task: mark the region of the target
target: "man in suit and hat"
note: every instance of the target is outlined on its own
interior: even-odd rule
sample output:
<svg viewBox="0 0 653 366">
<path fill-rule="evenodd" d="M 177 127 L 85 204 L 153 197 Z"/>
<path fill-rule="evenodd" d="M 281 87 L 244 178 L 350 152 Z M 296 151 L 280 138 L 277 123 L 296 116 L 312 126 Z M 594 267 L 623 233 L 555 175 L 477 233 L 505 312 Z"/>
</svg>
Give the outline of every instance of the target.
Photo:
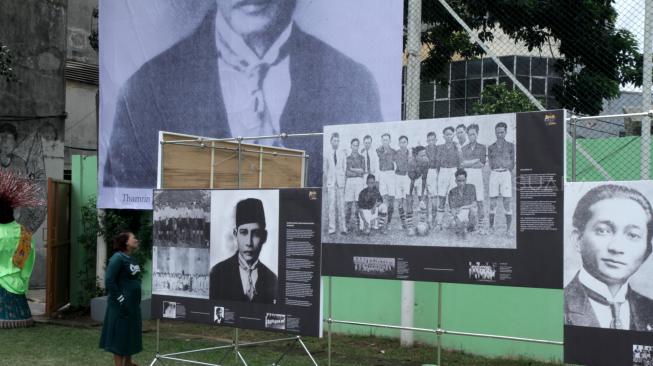
<svg viewBox="0 0 653 366">
<path fill-rule="evenodd" d="M 262 201 L 253 197 L 237 202 L 236 211 L 236 226 L 232 231 L 238 247 L 237 252 L 229 258 L 217 264 L 211 269 L 209 298 L 223 300 L 270 304 L 275 303 L 276 299 L 278 283 L 277 276 L 259 260 L 261 250 L 267 239 L 266 221 Z"/>
<path fill-rule="evenodd" d="M 648 199 L 637 190 L 621 185 L 606 184 L 591 189 L 580 199 L 574 212 L 572 222 L 573 228 L 572 239 L 582 258 L 582 267 L 571 282 L 564 288 L 565 312 L 565 324 L 570 325 L 642 331 L 653 331 L 653 300 L 633 290 L 629 284 L 631 276 L 635 273 L 650 255 L 653 235 L 653 210 Z"/>
<path fill-rule="evenodd" d="M 321 131 L 324 124 L 372 122 L 382 120 L 377 84 L 369 70 L 319 39 L 303 31 L 293 20 L 297 0 L 219 0 L 213 5 L 197 28 L 189 35 L 141 66 L 123 86 L 116 103 L 115 117 L 105 162 L 103 182 L 104 187 L 149 188 L 155 187 L 159 130 L 210 137 L 264 136 L 282 133 L 304 133 Z M 274 143 L 289 148 L 305 150 L 310 157 L 308 161 L 310 185 L 319 185 L 322 156 L 320 136 L 275 141 L 262 139 L 261 143 Z"/>
</svg>

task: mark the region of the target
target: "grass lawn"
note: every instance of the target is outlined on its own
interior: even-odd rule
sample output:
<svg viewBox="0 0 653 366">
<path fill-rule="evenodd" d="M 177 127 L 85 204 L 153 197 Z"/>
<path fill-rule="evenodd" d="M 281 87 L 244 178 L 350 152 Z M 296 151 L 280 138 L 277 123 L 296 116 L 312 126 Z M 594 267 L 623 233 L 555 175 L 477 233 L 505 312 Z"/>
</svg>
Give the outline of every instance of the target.
<svg viewBox="0 0 653 366">
<path fill-rule="evenodd" d="M 16 366 L 39 365 L 53 366 L 57 365 L 76 366 L 113 365 L 111 355 L 98 348 L 100 330 L 99 326 L 76 327 L 39 323 L 33 328 L 0 331 L 0 364 Z M 410 348 L 400 348 L 397 340 L 384 338 L 340 335 L 333 337 L 332 365 L 344 366 L 363 365 L 386 366 L 418 366 L 435 363 L 436 352 L 433 346 L 420 345 Z M 167 321 L 161 323 L 160 351 L 166 353 L 229 344 L 234 333 L 232 328 L 201 325 Z M 523 359 L 489 359 L 456 352 L 444 352 L 442 365 L 534 366 L 555 364 Z M 271 365 L 288 347 L 289 341 L 243 348 L 241 352 L 249 365 Z M 156 350 L 155 321 L 145 321 L 143 338 L 144 350 L 133 359 L 140 366 L 149 365 Z M 319 365 L 327 365 L 327 339 L 304 338 Z M 299 346 L 295 345 L 282 361 L 280 365 L 311 365 Z M 239 337 L 242 342 L 278 338 L 283 335 L 262 332 L 240 331 Z M 188 357 L 199 361 L 218 363 L 225 350 L 199 353 Z M 230 353 L 224 358 L 223 365 L 237 365 L 234 354 Z M 165 360 L 165 366 L 188 364 Z"/>
</svg>

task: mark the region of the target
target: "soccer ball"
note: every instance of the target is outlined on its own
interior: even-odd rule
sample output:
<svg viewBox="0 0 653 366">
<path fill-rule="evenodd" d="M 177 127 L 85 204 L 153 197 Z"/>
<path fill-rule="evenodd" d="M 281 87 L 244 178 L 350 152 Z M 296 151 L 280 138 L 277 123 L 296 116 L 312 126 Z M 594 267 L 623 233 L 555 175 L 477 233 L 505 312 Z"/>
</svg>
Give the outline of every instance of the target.
<svg viewBox="0 0 653 366">
<path fill-rule="evenodd" d="M 422 210 L 426 210 L 426 205 L 425 201 L 421 200 L 419 204 L 419 209 Z"/>
<path fill-rule="evenodd" d="M 413 227 L 409 227 L 408 230 L 408 236 L 415 236 L 416 234 L 416 229 Z"/>
<path fill-rule="evenodd" d="M 378 212 L 381 214 L 386 214 L 387 212 L 387 206 L 383 203 L 378 206 Z"/>
<path fill-rule="evenodd" d="M 428 230 L 428 226 L 426 223 L 422 222 L 421 222 L 417 224 L 417 233 L 419 236 L 423 236 L 427 234 Z"/>
</svg>

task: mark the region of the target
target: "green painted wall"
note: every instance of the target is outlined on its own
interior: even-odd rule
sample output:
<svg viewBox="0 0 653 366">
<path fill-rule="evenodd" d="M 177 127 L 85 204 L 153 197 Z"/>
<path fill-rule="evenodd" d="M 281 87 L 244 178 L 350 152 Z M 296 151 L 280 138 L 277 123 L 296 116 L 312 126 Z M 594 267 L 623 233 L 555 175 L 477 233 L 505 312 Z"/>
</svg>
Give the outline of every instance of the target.
<svg viewBox="0 0 653 366">
<path fill-rule="evenodd" d="M 144 266 L 144 274 L 142 278 L 141 287 L 142 299 L 151 298 L 152 288 L 152 261 L 148 260 Z"/>
<path fill-rule="evenodd" d="M 443 284 L 442 297 L 442 328 L 446 330 L 562 341 L 563 331 L 563 302 L 561 290 L 549 290 L 493 286 L 449 284 Z M 332 319 L 397 325 L 401 324 L 401 311 L 400 307 L 401 281 L 340 278 L 332 277 L 333 298 Z M 444 347 L 478 354 L 494 356 L 525 356 L 547 360 L 562 360 L 562 346 L 542 345 L 530 343 L 480 338 L 445 335 L 443 339 Z M 415 282 L 414 327 L 435 329 L 437 324 L 437 283 Z M 354 334 L 399 337 L 399 330 L 333 324 L 334 331 Z M 415 341 L 435 345 L 435 335 L 426 333 L 415 333 Z M 324 297 L 323 309 L 325 318 L 328 318 L 328 276 L 323 279 Z"/>
<path fill-rule="evenodd" d="M 84 304 L 79 304 L 79 297 L 81 290 L 78 278 L 85 254 L 77 239 L 81 231 L 81 208 L 88 200 L 88 199 L 97 195 L 97 156 L 87 156 L 73 155 L 71 158 L 72 167 L 71 178 L 72 187 L 71 188 L 71 252 L 70 291 L 71 305 L 86 305 Z"/>
</svg>

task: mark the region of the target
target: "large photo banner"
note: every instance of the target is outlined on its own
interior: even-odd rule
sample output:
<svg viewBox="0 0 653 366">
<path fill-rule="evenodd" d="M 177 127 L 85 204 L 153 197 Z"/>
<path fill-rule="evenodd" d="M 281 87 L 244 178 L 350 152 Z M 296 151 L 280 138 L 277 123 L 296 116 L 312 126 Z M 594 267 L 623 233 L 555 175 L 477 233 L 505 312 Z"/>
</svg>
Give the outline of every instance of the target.
<svg viewBox="0 0 653 366">
<path fill-rule="evenodd" d="M 325 126 L 323 139 L 323 175 L 322 240 L 324 244 L 324 274 L 338 276 L 555 288 L 562 288 L 562 229 L 564 110 L 366 124 Z"/>
<path fill-rule="evenodd" d="M 566 183 L 565 188 L 565 205 L 564 280 L 564 346 L 565 362 L 592 365 L 653 365 L 653 262 L 651 256 L 653 229 L 653 181 L 622 181 L 618 182 L 598 182 Z"/>
<path fill-rule="evenodd" d="M 401 89 L 403 0 L 386 0 L 378 7 L 378 0 L 316 0 L 312 1 L 278 0 L 249 1 L 219 0 L 177 1 L 173 0 L 114 0 L 100 2 L 100 82 L 99 187 L 98 208 L 152 209 L 152 189 L 156 186 L 158 131 L 166 131 L 206 137 L 252 137 L 269 135 L 320 132 L 326 123 L 354 123 L 401 119 Z M 307 151 L 308 159 L 309 186 L 321 186 L 321 137 L 295 137 L 285 139 L 249 141 Z"/>
<path fill-rule="evenodd" d="M 266 330 L 302 335 L 321 336 L 322 325 L 321 288 L 320 274 L 321 268 L 320 216 L 321 190 L 312 189 L 249 190 L 154 190 L 153 237 L 152 312 L 154 317 L 251 329 Z"/>
</svg>

